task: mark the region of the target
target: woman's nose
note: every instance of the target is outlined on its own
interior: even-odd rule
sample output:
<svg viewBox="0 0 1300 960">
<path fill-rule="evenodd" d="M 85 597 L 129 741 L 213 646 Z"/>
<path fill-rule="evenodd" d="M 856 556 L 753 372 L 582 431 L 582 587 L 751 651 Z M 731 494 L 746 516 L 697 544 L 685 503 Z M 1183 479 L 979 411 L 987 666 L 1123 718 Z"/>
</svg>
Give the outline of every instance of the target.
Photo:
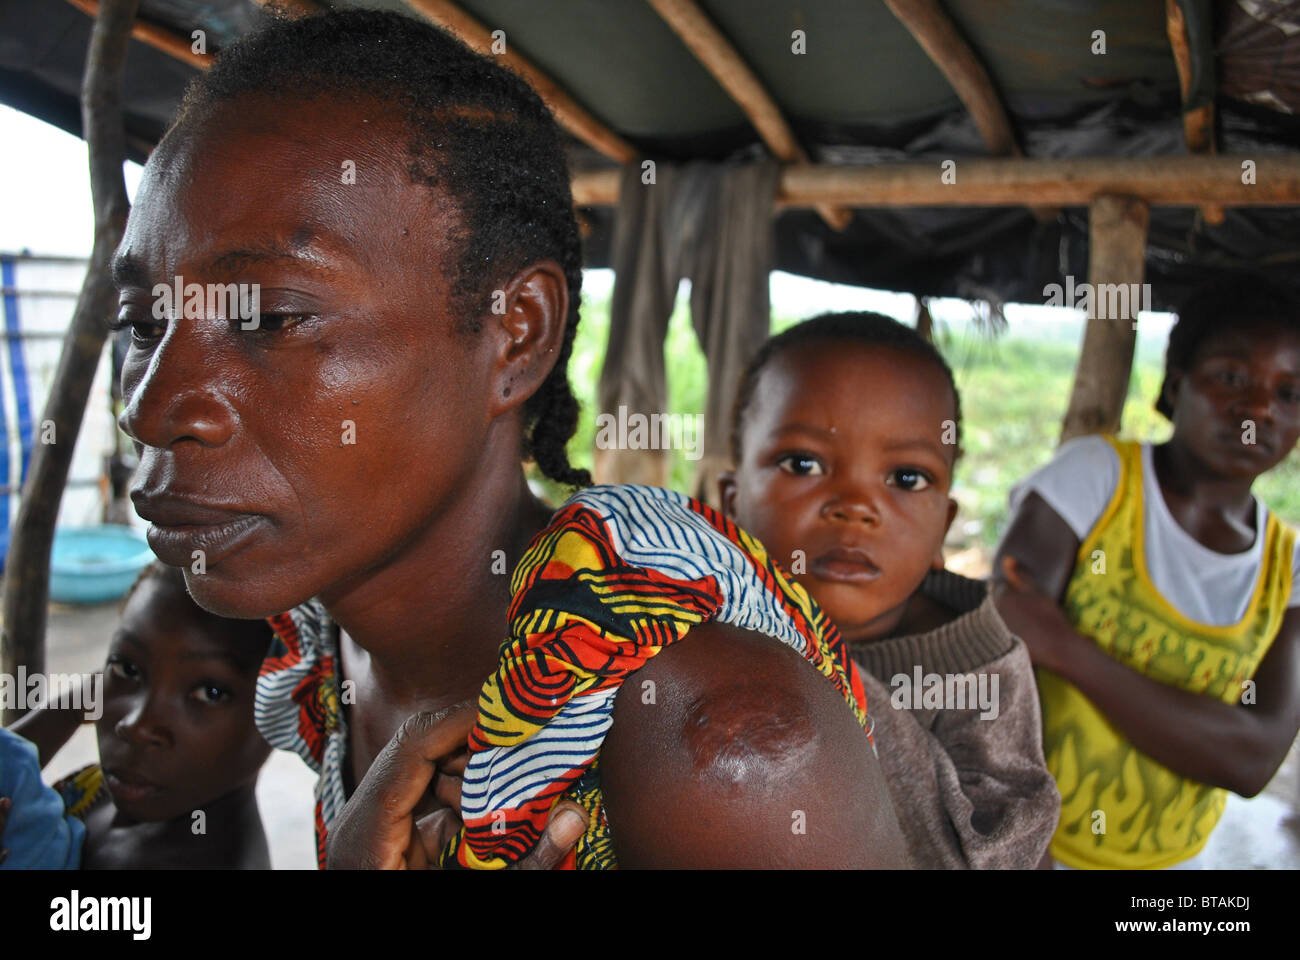
<svg viewBox="0 0 1300 960">
<path fill-rule="evenodd" d="M 223 390 L 224 365 L 218 359 L 210 338 L 201 336 L 196 326 L 203 321 L 173 320 L 151 355 L 128 356 L 123 372 L 123 393 L 126 403 L 118 421 L 122 431 L 144 446 L 165 449 L 182 440 L 193 440 L 205 446 L 218 446 L 226 442 L 233 433 L 234 416 Z"/>
</svg>

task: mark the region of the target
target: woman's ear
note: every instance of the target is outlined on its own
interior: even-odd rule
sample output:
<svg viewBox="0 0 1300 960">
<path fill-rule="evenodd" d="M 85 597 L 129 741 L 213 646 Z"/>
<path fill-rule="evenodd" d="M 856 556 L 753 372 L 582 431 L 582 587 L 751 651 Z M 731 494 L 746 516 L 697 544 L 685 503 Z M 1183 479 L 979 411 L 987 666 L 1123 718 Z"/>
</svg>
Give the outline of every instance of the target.
<svg viewBox="0 0 1300 960">
<path fill-rule="evenodd" d="M 723 514 L 729 519 L 735 521 L 735 500 L 737 489 L 734 471 L 729 470 L 721 473 L 718 478 L 719 500 Z"/>
<path fill-rule="evenodd" d="M 945 560 L 943 550 L 944 542 L 958 512 L 958 504 L 955 499 L 949 498 L 947 504 L 947 515 L 943 535 L 940 540 L 931 563 L 931 570 L 940 571 L 945 568 Z"/>
<path fill-rule="evenodd" d="M 494 418 L 521 405 L 538 390 L 554 368 L 562 347 L 568 317 L 569 299 L 567 279 L 562 268 L 555 261 L 545 260 L 530 265 L 517 273 L 505 287 L 491 291 L 486 324 L 494 354 L 493 379 L 489 413 Z"/>
</svg>

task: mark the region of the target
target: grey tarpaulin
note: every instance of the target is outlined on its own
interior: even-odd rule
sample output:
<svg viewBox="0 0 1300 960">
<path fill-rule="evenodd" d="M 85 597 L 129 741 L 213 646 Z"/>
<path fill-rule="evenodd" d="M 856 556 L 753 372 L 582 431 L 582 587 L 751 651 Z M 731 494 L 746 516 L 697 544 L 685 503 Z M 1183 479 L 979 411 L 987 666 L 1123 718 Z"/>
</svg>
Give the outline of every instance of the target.
<svg viewBox="0 0 1300 960">
<path fill-rule="evenodd" d="M 677 166 L 661 163 L 653 169 L 653 181 L 642 165 L 627 165 L 623 171 L 611 256 L 615 274 L 609 342 L 599 388 L 600 411 L 619 418 L 622 406 L 627 415 L 696 414 L 702 411 L 669 411 L 667 405 L 664 341 L 680 279 L 691 280 L 690 302 L 693 325 L 707 359 L 709 388 L 704 418 L 703 456 L 698 462 L 692 490 L 704 499 L 716 503 L 716 477 L 729 461 L 728 442 L 730 407 L 738 377 L 745 363 L 767 336 L 770 321 L 768 284 L 773 255 L 773 201 L 779 168 L 771 161 L 736 165 L 697 163 Z M 667 484 L 671 452 L 656 448 L 663 437 L 647 436 L 648 449 L 597 449 L 594 470 L 599 481 Z"/>
</svg>

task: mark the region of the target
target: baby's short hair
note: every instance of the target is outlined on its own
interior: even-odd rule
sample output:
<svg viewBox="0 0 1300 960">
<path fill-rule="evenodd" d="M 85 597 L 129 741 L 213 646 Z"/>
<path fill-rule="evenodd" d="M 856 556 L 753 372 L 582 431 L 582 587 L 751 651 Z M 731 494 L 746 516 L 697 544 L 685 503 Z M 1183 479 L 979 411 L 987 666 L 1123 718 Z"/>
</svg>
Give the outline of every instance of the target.
<svg viewBox="0 0 1300 960">
<path fill-rule="evenodd" d="M 745 415 L 752 401 L 761 373 L 773 358 L 797 346 L 822 342 L 844 342 L 891 349 L 915 355 L 932 363 L 942 372 L 952 390 L 954 401 L 956 442 L 954 460 L 961 454 L 961 411 L 960 396 L 950 367 L 936 347 L 915 329 L 879 313 L 859 311 L 821 314 L 794 326 L 768 339 L 750 361 L 741 376 L 732 410 L 730 439 L 733 461 L 738 465 L 741 459 L 741 442 Z"/>
</svg>

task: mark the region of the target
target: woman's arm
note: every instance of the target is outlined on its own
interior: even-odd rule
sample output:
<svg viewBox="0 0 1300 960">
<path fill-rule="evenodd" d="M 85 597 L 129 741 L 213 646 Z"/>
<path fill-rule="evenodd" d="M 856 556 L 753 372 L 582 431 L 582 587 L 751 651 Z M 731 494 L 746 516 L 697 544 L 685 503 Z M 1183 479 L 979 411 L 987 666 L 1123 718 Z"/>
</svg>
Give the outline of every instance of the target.
<svg viewBox="0 0 1300 960">
<path fill-rule="evenodd" d="M 600 753 L 602 794 L 620 868 L 902 868 L 909 865 L 883 774 L 865 734 L 837 689 L 794 651 L 774 639 L 715 622 L 694 628 L 686 639 L 665 649 L 626 682 L 616 697 L 612 726 Z"/>
<path fill-rule="evenodd" d="M 1069 624 L 1059 606 L 1079 543 L 1063 520 L 1040 498 L 1031 493 L 1005 538 L 995 562 L 995 598 L 1007 625 L 1024 640 L 1036 665 L 1056 672 L 1080 689 L 1138 749 L 1180 775 L 1249 797 L 1260 792 L 1276 772 L 1300 728 L 1300 611 L 1291 609 L 1284 619 L 1279 634 L 1255 675 L 1255 703 L 1230 704 L 1164 684 L 1143 675 L 1113 659 Z"/>
</svg>

